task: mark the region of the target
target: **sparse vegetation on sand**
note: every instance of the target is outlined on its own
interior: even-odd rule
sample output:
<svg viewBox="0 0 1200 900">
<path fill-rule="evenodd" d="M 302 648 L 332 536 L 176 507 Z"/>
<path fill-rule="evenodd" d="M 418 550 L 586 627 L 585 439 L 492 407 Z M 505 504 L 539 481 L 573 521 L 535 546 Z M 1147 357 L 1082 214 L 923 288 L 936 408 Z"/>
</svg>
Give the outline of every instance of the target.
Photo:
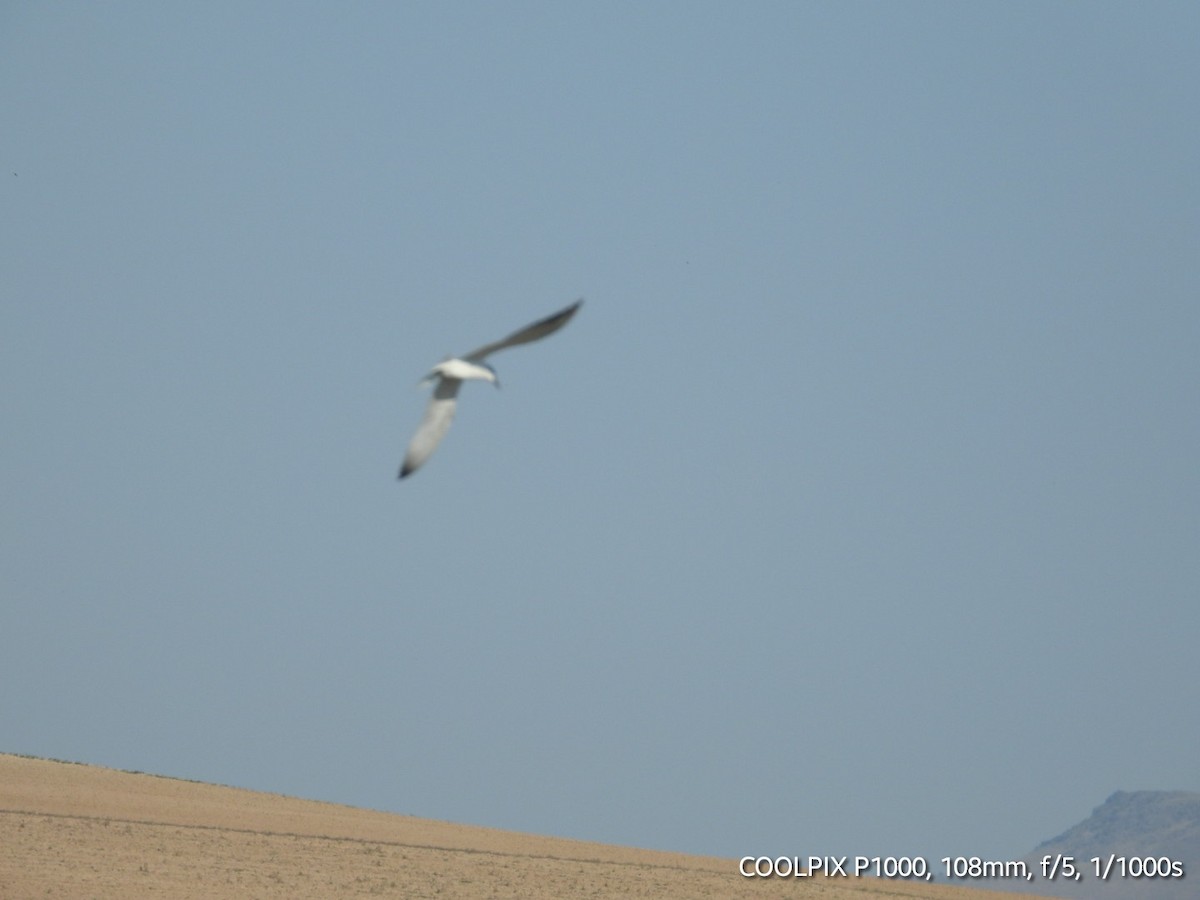
<svg viewBox="0 0 1200 900">
<path fill-rule="evenodd" d="M 893 896 L 972 900 L 998 900 L 999 894 L 962 888 L 869 879 L 745 879 L 738 874 L 736 861 L 597 844 L 459 825 L 170 778 L 16 755 L 0 755 L 0 895 L 7 900 L 54 897 L 114 900 L 145 896 L 178 900 L 257 897 L 296 900 L 337 897 L 495 898 L 632 897 L 681 898 L 818 896 L 827 900 Z"/>
</svg>

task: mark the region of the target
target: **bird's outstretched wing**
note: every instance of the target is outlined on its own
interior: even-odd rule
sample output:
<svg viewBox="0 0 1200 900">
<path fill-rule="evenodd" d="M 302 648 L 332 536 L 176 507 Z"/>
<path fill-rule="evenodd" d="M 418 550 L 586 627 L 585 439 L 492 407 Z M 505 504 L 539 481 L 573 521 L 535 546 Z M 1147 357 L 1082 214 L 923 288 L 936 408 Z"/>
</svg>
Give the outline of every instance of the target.
<svg viewBox="0 0 1200 900">
<path fill-rule="evenodd" d="M 582 298 L 564 309 L 519 330 L 496 342 L 485 345 L 460 358 L 473 362 L 480 362 L 489 355 L 504 349 L 537 340 L 549 335 L 563 327 L 571 318 L 583 303 Z"/>
<path fill-rule="evenodd" d="M 420 424 L 409 445 L 398 477 L 402 479 L 416 471 L 428 458 L 444 437 L 454 417 L 456 406 L 456 396 L 462 381 L 458 379 L 448 378 L 439 378 Z"/>
</svg>

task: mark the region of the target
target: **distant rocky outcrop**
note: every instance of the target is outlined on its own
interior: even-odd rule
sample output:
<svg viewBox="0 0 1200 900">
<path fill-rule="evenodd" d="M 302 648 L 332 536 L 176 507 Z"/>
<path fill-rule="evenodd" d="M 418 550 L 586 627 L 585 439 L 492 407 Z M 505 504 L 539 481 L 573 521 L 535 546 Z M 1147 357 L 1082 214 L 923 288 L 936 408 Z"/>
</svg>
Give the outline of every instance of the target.
<svg viewBox="0 0 1200 900">
<path fill-rule="evenodd" d="M 1025 886 L 1004 884 L 1006 890 L 1024 890 L 1047 896 L 1109 900 L 1200 900 L 1200 793 L 1173 791 L 1117 791 L 1091 813 L 1087 819 L 1036 847 L 1025 858 L 1037 880 Z M 1081 876 L 1078 881 L 1061 877 L 1052 882 L 1041 877 L 1045 858 L 1053 860 L 1070 858 Z M 1096 877 L 1097 866 L 1108 869 L 1108 880 Z"/>
</svg>

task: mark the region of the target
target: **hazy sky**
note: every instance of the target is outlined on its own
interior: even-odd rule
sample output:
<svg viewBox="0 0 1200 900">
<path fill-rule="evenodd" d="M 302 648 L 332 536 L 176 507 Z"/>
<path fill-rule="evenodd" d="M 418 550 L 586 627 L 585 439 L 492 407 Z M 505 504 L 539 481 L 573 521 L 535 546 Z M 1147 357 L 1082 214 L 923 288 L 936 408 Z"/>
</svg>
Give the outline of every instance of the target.
<svg viewBox="0 0 1200 900">
<path fill-rule="evenodd" d="M 1077 822 L 1116 789 L 1200 789 L 1200 352 L 1200 5 L 1192 3 L 5 3 L 0 14 L 0 748 L 508 829 L 710 854 L 1017 855 Z M 554 338 L 493 357 L 504 387 L 467 384 L 448 440 L 420 472 L 400 484 L 395 472 L 427 398 L 414 384 L 440 358 L 499 337 L 582 296 L 582 312 Z"/>
</svg>

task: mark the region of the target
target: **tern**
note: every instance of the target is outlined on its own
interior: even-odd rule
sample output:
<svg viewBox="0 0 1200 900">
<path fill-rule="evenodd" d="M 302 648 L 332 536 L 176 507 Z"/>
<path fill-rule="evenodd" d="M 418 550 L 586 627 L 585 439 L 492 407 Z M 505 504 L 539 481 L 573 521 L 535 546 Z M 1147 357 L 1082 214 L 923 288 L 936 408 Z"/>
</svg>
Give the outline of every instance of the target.
<svg viewBox="0 0 1200 900">
<path fill-rule="evenodd" d="M 417 431 L 409 445 L 398 477 L 402 479 L 412 474 L 427 460 L 445 436 L 455 414 L 457 393 L 464 380 L 477 380 L 488 381 L 499 387 L 499 382 L 495 370 L 484 361 L 489 355 L 511 347 L 539 340 L 561 329 L 575 315 L 584 300 L 580 299 L 564 309 L 514 332 L 501 340 L 487 344 L 460 357 L 448 357 L 432 369 L 420 384 L 435 383 L 433 393 Z"/>
</svg>

